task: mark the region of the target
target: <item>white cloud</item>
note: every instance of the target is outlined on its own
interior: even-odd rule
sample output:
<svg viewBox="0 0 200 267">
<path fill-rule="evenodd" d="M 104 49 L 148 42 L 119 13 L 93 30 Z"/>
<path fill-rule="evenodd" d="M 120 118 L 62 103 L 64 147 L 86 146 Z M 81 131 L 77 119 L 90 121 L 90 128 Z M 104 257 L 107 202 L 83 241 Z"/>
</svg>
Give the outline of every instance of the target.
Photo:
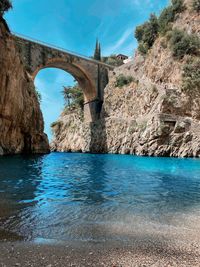
<svg viewBox="0 0 200 267">
<path fill-rule="evenodd" d="M 128 56 L 133 56 L 134 54 L 134 50 L 136 49 L 137 45 L 134 41 L 131 41 L 131 42 L 126 45 L 128 46 L 124 46 L 122 50 L 121 49 L 121 53 L 122 53 Z"/>
<path fill-rule="evenodd" d="M 121 37 L 117 40 L 115 44 L 104 49 L 104 53 L 105 55 L 109 55 L 117 52 L 121 49 L 123 49 L 124 44 L 125 45 L 127 46 L 126 42 L 127 42 L 131 35 L 133 35 L 133 27 L 132 27 L 128 29 L 127 29 Z"/>
<path fill-rule="evenodd" d="M 131 27 L 130 29 L 126 30 L 124 34 L 122 36 L 117 42 L 113 48 L 115 50 L 116 50 L 122 46 L 126 41 L 128 37 L 132 34 L 133 30 Z"/>
</svg>

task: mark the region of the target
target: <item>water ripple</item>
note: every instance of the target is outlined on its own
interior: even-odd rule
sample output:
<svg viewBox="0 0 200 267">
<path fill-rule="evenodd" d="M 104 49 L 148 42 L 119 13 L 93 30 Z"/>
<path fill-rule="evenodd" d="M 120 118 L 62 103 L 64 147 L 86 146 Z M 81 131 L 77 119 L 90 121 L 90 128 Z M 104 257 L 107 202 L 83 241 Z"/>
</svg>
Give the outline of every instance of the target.
<svg viewBox="0 0 200 267">
<path fill-rule="evenodd" d="M 53 153 L 49 155 L 25 157 L 21 156 L 6 157 L 0 158 L 0 235 L 5 237 L 5 233 L 12 233 L 27 240 L 95 240 L 103 241 L 121 238 L 125 240 L 132 237 L 132 232 L 147 229 L 147 225 L 152 228 L 162 229 L 167 226 L 174 227 L 181 224 L 185 227 L 187 223 L 183 220 L 190 214 L 197 216 L 190 221 L 196 222 L 200 220 L 200 160 L 190 159 L 148 158 L 117 155 L 97 155 L 81 154 Z M 182 222 L 178 221 L 178 217 L 182 217 Z"/>
</svg>

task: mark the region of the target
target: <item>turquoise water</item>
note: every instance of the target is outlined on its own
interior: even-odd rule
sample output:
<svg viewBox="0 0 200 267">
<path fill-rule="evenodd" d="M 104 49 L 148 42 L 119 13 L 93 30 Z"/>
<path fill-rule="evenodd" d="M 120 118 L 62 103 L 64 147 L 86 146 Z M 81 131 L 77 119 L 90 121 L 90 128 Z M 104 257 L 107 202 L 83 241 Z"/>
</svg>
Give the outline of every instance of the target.
<svg viewBox="0 0 200 267">
<path fill-rule="evenodd" d="M 102 242 L 116 240 L 131 241 L 133 234 L 149 230 L 150 225 L 159 230 L 163 227 L 182 227 L 181 223 L 192 214 L 197 218 L 200 218 L 200 160 L 196 159 L 149 158 L 126 155 L 102 155 L 59 153 L 52 153 L 48 155 L 27 157 L 19 156 L 4 157 L 0 158 L 0 239 L 23 240 L 32 240 L 38 243 L 42 240 L 59 241 L 85 241 Z M 194 225 L 187 225 L 187 227 L 194 227 Z"/>
</svg>

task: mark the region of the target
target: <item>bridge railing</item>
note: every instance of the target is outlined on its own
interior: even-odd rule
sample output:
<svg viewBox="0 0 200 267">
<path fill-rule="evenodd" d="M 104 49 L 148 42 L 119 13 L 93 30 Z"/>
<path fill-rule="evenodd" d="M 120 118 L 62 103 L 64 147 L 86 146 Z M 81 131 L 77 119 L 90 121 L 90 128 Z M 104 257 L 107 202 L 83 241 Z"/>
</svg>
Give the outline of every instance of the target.
<svg viewBox="0 0 200 267">
<path fill-rule="evenodd" d="M 15 36 L 26 41 L 30 41 L 34 43 L 39 44 L 48 48 L 54 49 L 62 52 L 67 53 L 71 55 L 76 56 L 89 61 L 97 64 L 105 66 L 111 69 L 115 68 L 114 67 L 114 66 L 109 65 L 105 63 L 95 60 L 91 58 L 75 52 L 65 49 L 55 45 L 50 44 L 46 42 L 35 39 L 25 35 L 13 32 L 11 32 L 13 36 Z"/>
</svg>

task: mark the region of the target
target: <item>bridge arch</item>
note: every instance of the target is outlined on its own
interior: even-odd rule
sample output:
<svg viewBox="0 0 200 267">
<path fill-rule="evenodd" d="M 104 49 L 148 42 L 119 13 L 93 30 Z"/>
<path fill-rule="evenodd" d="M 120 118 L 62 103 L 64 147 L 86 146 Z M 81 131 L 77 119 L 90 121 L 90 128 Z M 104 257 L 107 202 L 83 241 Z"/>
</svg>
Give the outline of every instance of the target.
<svg viewBox="0 0 200 267">
<path fill-rule="evenodd" d="M 75 53 L 34 40 L 27 38 L 22 37 L 18 35 L 13 35 L 17 47 L 18 47 L 20 54 L 30 76 L 34 79 L 39 70 L 46 68 L 56 68 L 61 69 L 69 73 L 76 79 L 83 91 L 84 95 L 84 117 L 86 121 L 91 122 L 97 120 L 100 116 L 101 108 L 103 101 L 104 88 L 105 88 L 108 82 L 108 71 L 113 69 L 113 67 L 103 63 L 84 56 L 79 55 Z"/>
<path fill-rule="evenodd" d="M 38 72 L 43 69 L 49 68 L 53 68 L 60 69 L 67 72 L 67 73 L 71 74 L 78 83 L 80 87 L 83 91 L 84 98 L 84 102 L 87 103 L 94 100 L 96 96 L 96 91 L 95 84 L 90 75 L 87 71 L 77 64 L 67 62 L 65 59 L 55 58 L 46 61 L 45 64 L 40 64 L 31 75 L 33 79 L 34 80 Z"/>
</svg>

